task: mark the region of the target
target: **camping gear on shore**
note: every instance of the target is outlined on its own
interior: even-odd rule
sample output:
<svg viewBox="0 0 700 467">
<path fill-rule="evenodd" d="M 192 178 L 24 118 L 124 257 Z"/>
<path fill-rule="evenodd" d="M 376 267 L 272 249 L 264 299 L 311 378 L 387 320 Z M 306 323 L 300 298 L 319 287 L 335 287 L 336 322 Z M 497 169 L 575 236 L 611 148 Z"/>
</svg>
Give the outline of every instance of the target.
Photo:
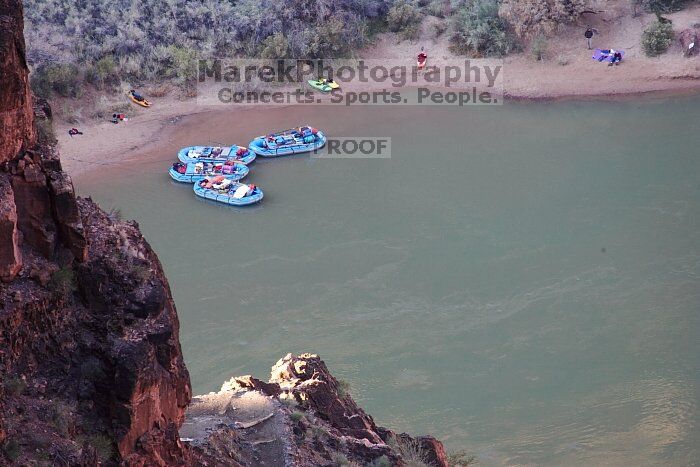
<svg viewBox="0 0 700 467">
<path fill-rule="evenodd" d="M 130 90 L 127 94 L 130 99 L 135 103 L 143 107 L 147 108 L 151 106 L 151 103 L 142 96 L 141 94 L 134 90 Z"/>
<path fill-rule="evenodd" d="M 599 62 L 609 62 L 609 64 L 615 64 L 621 62 L 624 55 L 624 51 L 619 50 L 615 49 L 595 49 L 592 59 L 593 59 Z"/>
<path fill-rule="evenodd" d="M 419 70 L 423 69 L 425 67 L 427 60 L 427 55 L 424 51 L 420 50 L 422 51 L 417 55 L 417 66 Z"/>
<path fill-rule="evenodd" d="M 263 193 L 261 189 L 255 185 L 251 184 L 250 185 L 232 181 L 221 176 L 212 178 L 206 178 L 195 183 L 193 188 L 196 195 L 203 198 L 226 204 L 237 206 L 241 206 L 253 204 L 259 202 L 263 199 Z"/>
<path fill-rule="evenodd" d="M 328 82 L 324 78 L 320 78 L 317 80 L 307 80 L 308 84 L 315 89 L 325 93 L 330 92 L 334 87 Z M 337 83 L 333 83 L 338 87 Z"/>
<path fill-rule="evenodd" d="M 173 180 L 184 183 L 194 183 L 208 177 L 221 176 L 228 180 L 237 181 L 248 175 L 250 169 L 245 165 L 231 160 L 223 162 L 204 162 L 200 161 L 187 163 L 179 162 L 174 163 L 169 170 L 169 175 Z"/>
<path fill-rule="evenodd" d="M 178 158 L 182 163 L 201 162 L 224 162 L 228 160 L 244 164 L 248 164 L 255 161 L 256 153 L 244 147 L 234 145 L 232 146 L 223 146 L 219 147 L 205 146 L 191 146 L 182 148 L 178 152 Z"/>
<path fill-rule="evenodd" d="M 325 136 L 321 131 L 309 126 L 303 126 L 301 127 L 261 136 L 253 140 L 249 145 L 250 149 L 258 155 L 262 157 L 273 157 L 314 151 L 324 146 L 327 140 Z"/>
<path fill-rule="evenodd" d="M 698 42 L 698 37 L 697 32 L 693 29 L 685 29 L 680 33 L 679 37 L 679 41 L 683 50 L 684 55 L 688 57 L 697 54 L 698 48 L 697 44 Z"/>
</svg>

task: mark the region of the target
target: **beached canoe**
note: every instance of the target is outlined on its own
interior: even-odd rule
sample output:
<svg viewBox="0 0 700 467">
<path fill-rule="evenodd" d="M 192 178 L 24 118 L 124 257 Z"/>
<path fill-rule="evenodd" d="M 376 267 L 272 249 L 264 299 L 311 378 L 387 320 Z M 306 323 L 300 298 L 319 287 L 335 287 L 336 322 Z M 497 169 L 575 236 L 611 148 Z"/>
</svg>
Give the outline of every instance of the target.
<svg viewBox="0 0 700 467">
<path fill-rule="evenodd" d="M 228 160 L 237 161 L 246 164 L 253 162 L 256 156 L 254 152 L 244 147 L 234 145 L 232 146 L 219 147 L 203 146 L 191 146 L 180 149 L 178 153 L 178 158 L 182 163 L 199 162 L 224 162 Z"/>
<path fill-rule="evenodd" d="M 249 146 L 251 150 L 261 157 L 273 157 L 310 152 L 323 147 L 326 143 L 326 138 L 323 132 L 309 126 L 302 127 L 258 137 L 251 142 Z"/>
<path fill-rule="evenodd" d="M 191 163 L 175 162 L 169 170 L 169 174 L 173 180 L 184 183 L 193 183 L 208 177 L 222 176 L 229 180 L 236 181 L 245 177 L 249 172 L 249 168 L 245 165 L 240 163 L 204 162 L 189 162 Z"/>
<path fill-rule="evenodd" d="M 254 185 L 250 185 L 223 179 L 206 179 L 199 181 L 194 184 L 194 193 L 198 196 L 207 199 L 225 204 L 237 206 L 243 206 L 258 203 L 263 199 L 263 193 L 261 189 Z"/>
</svg>

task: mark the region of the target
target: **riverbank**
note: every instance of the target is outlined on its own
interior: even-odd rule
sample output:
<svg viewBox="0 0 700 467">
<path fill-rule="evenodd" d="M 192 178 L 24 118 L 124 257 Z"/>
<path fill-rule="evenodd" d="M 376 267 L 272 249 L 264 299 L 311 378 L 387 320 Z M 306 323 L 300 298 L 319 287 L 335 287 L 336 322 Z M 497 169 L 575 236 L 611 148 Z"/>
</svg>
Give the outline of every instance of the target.
<svg viewBox="0 0 700 467">
<path fill-rule="evenodd" d="M 641 96 L 664 96 L 700 93 L 700 57 L 683 57 L 679 44 L 674 42 L 668 52 L 657 58 L 648 58 L 642 52 L 638 42 L 643 27 L 653 19 L 652 15 L 631 16 L 627 2 L 606 2 L 605 11 L 599 10 L 597 14 L 587 14 L 578 25 L 562 26 L 558 34 L 550 40 L 542 61 L 535 61 L 528 51 L 506 57 L 503 63 L 503 82 L 505 98 L 510 101 L 542 101 L 572 99 L 584 100 L 637 98 Z M 206 113 L 259 111 L 261 106 L 226 108 L 219 106 L 207 107 L 199 104 L 196 98 L 182 99 L 172 93 L 155 99 L 153 108 L 145 109 L 132 105 L 129 111 L 129 122 L 116 125 L 104 120 L 78 118 L 79 124 L 63 108 L 78 107 L 75 101 L 53 106 L 57 111 L 56 128 L 65 168 L 74 176 L 93 169 L 136 160 L 143 154 L 172 140 L 172 135 L 184 128 L 183 123 L 192 121 L 189 117 Z M 434 38 L 435 17 L 427 17 L 423 24 L 419 39 L 415 41 L 399 41 L 395 34 L 387 33 L 377 36 L 374 45 L 360 52 L 363 58 L 395 60 L 414 56 L 421 46 L 429 53 L 429 63 L 438 66 L 441 60 L 452 60 L 456 57 L 450 52 L 447 34 Z M 598 30 L 592 46 L 617 48 L 625 51 L 625 59 L 620 66 L 609 67 L 591 60 L 591 51 L 587 50 L 582 28 L 584 22 Z M 700 4 L 666 16 L 672 20 L 677 33 L 695 23 L 700 14 Z M 259 112 L 246 113 L 245 119 L 254 118 L 261 123 L 256 132 L 244 135 L 244 140 L 269 129 Z M 227 142 L 212 140 L 204 127 L 200 132 L 191 132 L 194 138 L 191 142 L 222 144 Z M 82 136 L 70 137 L 67 131 L 76 125 L 84 132 Z M 363 90 L 353 85 L 343 89 Z M 245 145 L 247 140 L 235 141 Z"/>
</svg>

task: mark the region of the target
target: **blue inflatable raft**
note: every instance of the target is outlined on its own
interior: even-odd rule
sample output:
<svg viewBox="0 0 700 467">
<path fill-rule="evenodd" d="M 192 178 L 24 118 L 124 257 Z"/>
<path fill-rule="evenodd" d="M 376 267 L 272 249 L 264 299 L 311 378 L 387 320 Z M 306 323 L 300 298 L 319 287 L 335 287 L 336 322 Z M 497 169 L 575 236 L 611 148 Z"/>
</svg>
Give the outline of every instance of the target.
<svg viewBox="0 0 700 467">
<path fill-rule="evenodd" d="M 173 180 L 184 183 L 193 183 L 208 177 L 222 176 L 227 179 L 234 181 L 242 179 L 249 173 L 249 169 L 246 165 L 239 163 L 205 162 L 189 162 L 191 163 L 175 162 L 169 170 L 169 174 Z"/>
<path fill-rule="evenodd" d="M 309 152 L 313 151 L 322 147 L 326 144 L 326 136 L 320 131 L 308 126 L 298 128 L 292 129 L 276 133 L 258 137 L 251 142 L 249 146 L 251 150 L 261 157 L 274 157 Z"/>
<path fill-rule="evenodd" d="M 237 206 L 243 206 L 253 204 L 259 202 L 263 199 L 263 193 L 261 189 L 254 185 L 248 185 L 237 182 L 226 180 L 220 183 L 212 183 L 212 180 L 206 179 L 194 183 L 194 192 L 197 196 L 225 204 Z"/>
<path fill-rule="evenodd" d="M 245 147 L 234 145 L 232 146 L 217 147 L 205 146 L 191 146 L 180 149 L 178 153 L 178 158 L 181 162 L 186 163 L 202 161 L 203 162 L 223 162 L 227 160 L 239 161 L 248 164 L 255 160 L 256 154 Z"/>
</svg>

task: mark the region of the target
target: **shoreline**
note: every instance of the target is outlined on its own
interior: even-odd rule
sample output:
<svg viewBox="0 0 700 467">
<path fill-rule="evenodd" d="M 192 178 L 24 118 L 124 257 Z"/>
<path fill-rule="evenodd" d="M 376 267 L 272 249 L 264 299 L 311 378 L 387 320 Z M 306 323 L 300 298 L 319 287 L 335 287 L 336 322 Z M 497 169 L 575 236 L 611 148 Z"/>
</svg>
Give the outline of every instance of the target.
<svg viewBox="0 0 700 467">
<path fill-rule="evenodd" d="M 115 167 L 141 160 L 143 154 L 152 153 L 157 146 L 162 146 L 164 138 L 186 125 L 192 125 L 191 119 L 197 117 L 210 117 L 225 113 L 244 113 L 252 111 L 267 112 L 273 109 L 283 111 L 298 107 L 332 106 L 329 104 L 291 104 L 268 106 L 242 105 L 232 109 L 225 107 L 202 108 L 192 105 L 196 98 L 185 101 L 179 101 L 179 105 L 165 105 L 156 113 L 145 118 L 141 111 L 127 123 L 114 124 L 94 121 L 80 127 L 87 135 L 71 138 L 66 132 L 72 125 L 62 122 L 56 126 L 64 170 L 75 178 L 83 177 L 102 168 Z M 690 81 L 683 86 L 674 86 L 650 90 L 607 93 L 574 94 L 554 93 L 539 95 L 504 93 L 504 104 L 552 103 L 577 101 L 584 102 L 619 102 L 652 99 L 665 99 L 681 97 L 692 97 L 700 95 L 700 81 Z M 93 150 L 96 146 L 101 147 L 99 151 Z M 343 110 L 353 106 L 342 106 Z M 239 144 L 248 144 L 242 140 Z"/>
</svg>

